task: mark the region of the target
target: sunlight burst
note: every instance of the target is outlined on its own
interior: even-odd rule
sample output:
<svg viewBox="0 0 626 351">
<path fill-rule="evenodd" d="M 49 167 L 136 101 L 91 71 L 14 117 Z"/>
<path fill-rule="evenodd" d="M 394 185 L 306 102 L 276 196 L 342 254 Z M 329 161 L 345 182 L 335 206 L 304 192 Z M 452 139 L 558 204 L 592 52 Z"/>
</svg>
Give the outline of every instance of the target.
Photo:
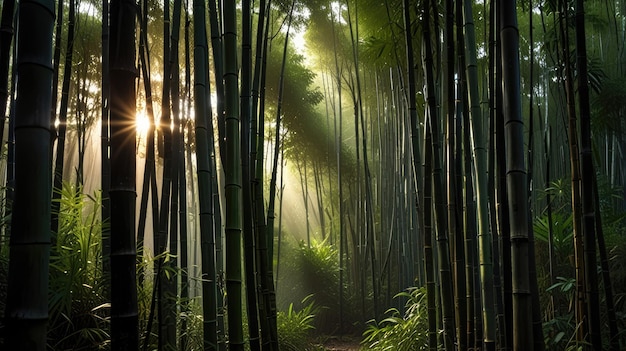
<svg viewBox="0 0 626 351">
<path fill-rule="evenodd" d="M 150 120 L 144 110 L 142 110 L 137 112 L 136 117 L 136 129 L 137 133 L 141 135 L 145 135 L 147 132 L 150 126 Z"/>
</svg>

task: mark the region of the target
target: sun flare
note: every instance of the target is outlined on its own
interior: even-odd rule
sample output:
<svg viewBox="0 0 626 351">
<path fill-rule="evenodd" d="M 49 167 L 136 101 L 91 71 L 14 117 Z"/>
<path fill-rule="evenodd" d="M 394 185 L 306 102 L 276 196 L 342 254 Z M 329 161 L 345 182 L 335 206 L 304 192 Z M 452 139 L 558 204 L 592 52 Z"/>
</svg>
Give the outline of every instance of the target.
<svg viewBox="0 0 626 351">
<path fill-rule="evenodd" d="M 142 110 L 137 112 L 136 117 L 136 131 L 141 135 L 145 135 L 147 132 L 150 126 L 150 120 L 144 110 Z"/>
</svg>

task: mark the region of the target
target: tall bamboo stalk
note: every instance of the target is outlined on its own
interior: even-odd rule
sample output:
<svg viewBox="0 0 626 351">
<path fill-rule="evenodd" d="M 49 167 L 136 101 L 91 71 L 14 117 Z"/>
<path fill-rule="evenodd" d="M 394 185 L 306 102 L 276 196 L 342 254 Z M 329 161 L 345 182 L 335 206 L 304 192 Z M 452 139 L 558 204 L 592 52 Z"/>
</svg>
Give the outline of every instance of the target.
<svg viewBox="0 0 626 351">
<path fill-rule="evenodd" d="M 223 28 L 225 15 L 220 12 L 224 0 L 208 0 L 209 17 L 211 44 L 213 57 L 216 93 L 217 98 L 216 103 L 218 134 L 218 144 L 221 161 L 224 162 L 225 150 L 225 105 L 225 90 L 223 76 L 226 62 L 224 60 L 224 45 L 223 40 L 225 37 L 222 32 L 226 30 Z"/>
<path fill-rule="evenodd" d="M 481 324 L 475 322 L 478 316 L 475 306 L 476 289 L 474 276 L 477 266 L 477 247 L 476 242 L 477 235 L 476 212 L 474 199 L 474 191 L 475 177 L 472 176 L 472 164 L 470 140 L 470 126 L 468 114 L 464 112 L 463 121 L 463 141 L 464 159 L 463 170 L 465 187 L 464 190 L 464 245 L 466 264 L 465 268 L 466 274 L 466 289 L 467 327 L 466 329 L 468 346 L 475 347 L 479 338 L 475 330 L 476 324 Z"/>
<path fill-rule="evenodd" d="M 181 299 L 181 313 L 185 316 L 189 315 L 189 283 L 188 234 L 188 220 L 187 213 L 188 209 L 187 192 L 187 164 L 186 159 L 190 156 L 187 152 L 186 143 L 185 132 L 191 124 L 190 122 L 192 97 L 191 94 L 191 60 L 189 52 L 190 46 L 190 31 L 191 21 L 189 18 L 189 10 L 185 7 L 184 47 L 185 69 L 184 111 L 181 115 L 179 126 L 181 135 L 179 142 L 179 151 L 180 155 L 179 162 L 179 196 L 180 200 L 179 211 L 180 259 L 181 277 L 180 297 Z M 189 348 L 188 343 L 189 338 L 188 331 L 188 319 L 183 317 L 181 322 L 180 341 L 180 348 L 184 350 Z M 196 194 L 193 190 L 190 194 Z M 192 178 L 192 188 L 193 186 L 193 176 Z"/>
<path fill-rule="evenodd" d="M 135 61 L 135 37 L 136 3 L 128 0 L 113 0 L 111 4 L 110 51 L 110 71 L 111 95 L 110 99 L 111 161 L 111 185 L 109 194 L 111 203 L 111 269 L 112 273 L 111 278 L 111 348 L 117 350 L 138 350 L 138 315 L 135 261 L 136 257 L 135 232 L 135 200 L 136 196 L 135 185 L 136 168 L 135 145 L 135 114 L 136 106 L 135 83 L 136 72 Z"/>
<path fill-rule="evenodd" d="M 427 117 L 429 121 L 432 140 L 432 155 L 433 199 L 435 210 L 435 217 L 437 229 L 437 256 L 439 267 L 439 276 L 441 287 L 441 298 L 444 346 L 446 350 L 454 350 L 455 322 L 453 300 L 453 288 L 450 264 L 447 223 L 445 207 L 443 177 L 441 163 L 441 147 L 439 139 L 440 135 L 435 93 L 435 86 L 433 72 L 433 57 L 430 33 L 430 6 L 424 1 L 422 17 L 423 37 L 423 62 L 426 87 L 426 99 L 428 112 Z"/>
<path fill-rule="evenodd" d="M 585 285 L 585 298 L 587 303 L 589 334 L 589 339 L 594 350 L 602 349 L 599 295 L 598 288 L 596 246 L 595 214 L 593 192 L 593 179 L 595 175 L 595 169 L 592 158 L 591 126 L 590 122 L 589 79 L 587 64 L 584 4 L 583 0 L 577 0 L 575 4 L 576 13 L 575 18 L 576 32 L 575 30 L 577 61 L 578 85 L 580 116 L 581 146 L 581 185 L 584 243 Z"/>
<path fill-rule="evenodd" d="M 471 2 L 465 0 L 463 8 L 466 65 L 466 72 L 468 85 L 470 114 L 470 121 L 472 128 L 472 145 L 474 160 L 474 169 L 476 189 L 478 224 L 478 244 L 480 271 L 481 297 L 483 312 L 483 340 L 487 350 L 495 349 L 495 341 L 496 331 L 494 305 L 493 276 L 493 263 L 491 255 L 492 247 L 491 234 L 489 230 L 488 206 L 487 171 L 487 149 L 488 139 L 484 135 L 483 119 L 480 107 L 480 99 L 478 89 L 478 81 L 475 34 Z"/>
<path fill-rule="evenodd" d="M 490 29 L 490 49 L 492 53 L 489 59 L 493 61 L 490 67 L 494 72 L 490 78 L 491 91 L 490 96 L 491 103 L 490 118 L 494 120 L 494 130 L 493 135 L 495 147 L 494 174 L 496 190 L 495 201 L 497 224 L 498 246 L 500 250 L 501 272 L 511 272 L 511 253 L 510 222 L 508 212 L 508 197 L 506 181 L 506 164 L 502 85 L 502 75 L 503 67 L 501 63 L 501 37 L 497 34 L 500 28 L 501 18 L 498 14 L 499 7 L 495 2 L 490 7 L 490 15 L 492 19 Z M 513 315 L 512 278 L 511 274 L 501 274 L 502 280 L 502 298 L 504 306 L 504 320 L 505 330 L 504 347 L 512 348 L 513 340 Z"/>
<path fill-rule="evenodd" d="M 199 210 L 201 245 L 202 284 L 203 334 L 203 346 L 205 350 L 216 351 L 218 346 L 217 305 L 217 283 L 215 249 L 215 231 L 213 218 L 214 214 L 212 169 L 210 161 L 210 156 L 213 146 L 209 132 L 208 123 L 210 123 L 209 95 L 208 70 L 209 61 L 205 14 L 205 0 L 194 0 L 193 4 L 194 36 L 194 109 L 197 171 L 199 198 Z"/>
<path fill-rule="evenodd" d="M 169 215 L 169 254 L 174 258 L 166 261 L 167 270 L 177 271 L 178 244 L 179 188 L 180 144 L 180 72 L 179 57 L 180 27 L 182 4 L 182 0 L 175 0 L 173 11 L 170 41 L 169 69 L 171 76 L 170 94 L 172 114 L 171 123 L 171 173 Z M 171 275 L 162 281 L 167 284 L 163 301 L 167 307 L 164 321 L 166 333 L 166 339 L 165 350 L 171 350 L 177 349 L 177 317 L 178 311 L 177 300 L 179 295 L 178 290 L 178 280 L 176 276 Z"/>
<path fill-rule="evenodd" d="M 445 20 L 444 41 L 446 49 L 445 56 L 443 91 L 443 102 L 445 118 L 445 135 L 446 143 L 444 151 L 445 156 L 447 199 L 447 220 L 451 242 L 453 260 L 452 264 L 454 281 L 453 287 L 454 291 L 456 338 L 460 349 L 465 349 L 467 345 L 465 326 L 465 291 L 464 260 L 463 237 L 460 227 L 457 205 L 457 171 L 458 158 L 461 156 L 456 151 L 458 136 L 456 127 L 457 115 L 457 101 L 455 97 L 455 63 L 456 59 L 455 54 L 454 26 L 455 22 L 454 4 L 453 0 L 446 0 L 445 5 Z M 457 36 L 463 31 L 457 30 Z M 456 3 L 460 5 L 461 1 Z"/>
<path fill-rule="evenodd" d="M 73 72 L 72 63 L 76 16 L 76 5 L 75 0 L 70 0 L 69 9 L 68 28 L 63 78 L 60 110 L 58 116 L 59 122 L 54 173 L 52 203 L 52 213 L 51 230 L 54 234 L 58 231 L 61 193 L 63 178 L 63 169 L 65 157 L 65 141 L 67 126 L 67 119 L 69 100 L 69 94 L 71 77 Z M 57 89 L 56 85 L 53 89 Z"/>
<path fill-rule="evenodd" d="M 281 70 L 279 81 L 275 131 L 275 138 L 272 162 L 272 172 L 270 182 L 267 216 L 267 231 L 266 238 L 270 244 L 273 243 L 274 233 L 275 206 L 276 188 L 278 163 L 281 146 L 281 127 L 284 86 L 285 72 L 287 65 L 287 53 L 289 37 L 293 15 L 293 10 L 295 6 L 295 0 L 292 4 L 288 19 L 287 31 L 285 37 Z"/>
<path fill-rule="evenodd" d="M 140 43 L 139 48 L 140 64 L 145 96 L 146 114 L 149 120 L 149 125 L 146 134 L 146 158 L 140 204 L 138 226 L 137 242 L 141 258 L 145 254 L 144 249 L 144 241 L 147 216 L 148 196 L 149 194 L 152 200 L 152 220 L 153 232 L 159 228 L 158 193 L 157 187 L 155 157 L 155 122 L 150 70 L 150 52 L 147 47 L 148 35 L 148 4 L 147 0 L 142 0 L 142 14 L 140 22 Z M 144 272 L 139 272 L 139 282 L 143 283 Z"/>
<path fill-rule="evenodd" d="M 335 26 L 335 17 L 333 12 L 331 19 L 333 38 L 334 57 L 335 69 L 335 76 L 337 92 L 337 105 L 335 117 L 335 137 L 336 151 L 337 173 L 337 178 L 339 197 L 339 250 L 339 280 L 338 284 L 339 306 L 339 333 L 343 333 L 344 297 L 344 262 L 343 257 L 346 250 L 345 245 L 345 222 L 344 218 L 345 210 L 345 205 L 343 197 L 342 166 L 342 157 L 341 157 L 343 138 L 343 128 L 342 124 L 343 120 L 342 107 L 342 82 L 341 77 L 342 71 L 339 64 L 337 50 L 337 38 Z"/>
<path fill-rule="evenodd" d="M 252 68 L 251 39 L 251 5 L 250 0 L 245 0 L 241 2 L 242 10 L 242 49 L 240 98 L 241 134 L 240 139 L 242 175 L 242 196 L 246 204 L 252 204 L 252 196 L 250 170 L 250 149 L 251 93 L 251 72 Z M 248 323 L 249 342 L 251 351 L 260 351 L 259 318 L 259 302 L 257 298 L 257 283 L 255 259 L 255 244 L 253 228 L 253 206 L 246 205 L 242 208 L 244 255 L 245 281 Z"/>
<path fill-rule="evenodd" d="M 226 145 L 224 164 L 225 177 L 226 221 L 225 225 L 226 233 L 226 287 L 228 299 L 228 314 L 229 348 L 232 351 L 244 350 L 242 310 L 242 272 L 241 261 L 242 257 L 241 248 L 242 223 L 241 212 L 242 208 L 241 193 L 241 152 L 239 131 L 240 127 L 238 81 L 236 12 L 234 0 L 226 0 L 223 4 L 224 46 L 224 60 L 225 126 Z"/>
<path fill-rule="evenodd" d="M 170 223 L 170 205 L 172 189 L 172 131 L 171 127 L 172 121 L 171 114 L 172 110 L 171 97 L 171 68 L 172 64 L 171 55 L 171 29 L 170 0 L 163 2 L 163 77 L 161 103 L 160 131 L 163 136 L 162 150 L 160 149 L 163 160 L 163 172 L 161 190 L 161 198 L 159 214 L 159 225 L 155 235 L 155 256 L 159 257 L 155 266 L 155 273 L 159 276 L 154 285 L 156 293 L 158 336 L 158 351 L 172 348 L 171 341 L 175 339 L 172 334 L 172 330 L 167 325 L 172 323 L 170 311 L 175 307 L 168 295 L 171 284 L 171 276 L 165 273 L 170 266 L 170 262 L 165 260 Z"/>
<path fill-rule="evenodd" d="M 101 89 L 102 93 L 101 104 L 101 129 L 100 133 L 101 163 L 101 195 L 102 193 L 101 223 L 110 223 L 110 213 L 111 211 L 109 193 L 110 185 L 109 124 L 109 99 L 110 95 L 109 66 L 109 0 L 102 0 L 102 84 Z M 110 263 L 109 259 L 110 253 L 110 227 L 107 225 L 102 225 L 101 230 L 103 271 L 106 278 L 109 271 L 110 273 Z"/>
<path fill-rule="evenodd" d="M 15 199 L 12 209 L 12 214 L 7 297 L 5 314 L 7 330 L 5 344 L 6 350 L 46 350 L 46 336 L 48 316 L 48 261 L 50 248 L 51 178 L 50 160 L 51 150 L 50 112 L 51 105 L 52 63 L 52 34 L 54 22 L 54 1 L 31 1 L 25 0 L 19 4 L 17 75 L 19 80 L 15 114 Z"/>
<path fill-rule="evenodd" d="M 609 351 L 616 351 L 620 348 L 619 341 L 619 336 L 617 324 L 616 314 L 613 296 L 613 287 L 611 282 L 611 278 L 609 270 L 609 262 L 603 233 L 602 220 L 601 215 L 597 215 L 595 223 L 596 227 L 596 231 L 602 271 L 602 276 L 608 319 L 610 342 Z M 594 174 L 593 183 L 593 191 L 595 208 L 600 209 L 600 202 L 596 178 Z"/>
<path fill-rule="evenodd" d="M 64 6 L 65 4 L 63 0 L 59 0 L 57 3 L 57 9 L 55 29 L 54 39 L 53 70 L 54 71 L 52 85 L 54 88 L 52 89 L 51 118 L 51 126 L 53 134 L 53 142 L 56 137 L 57 130 L 56 129 L 57 111 L 59 75 L 61 57 L 62 45 L 62 40 L 63 36 L 62 33 L 64 18 Z M 13 16 L 10 21 L 14 21 Z"/>
<path fill-rule="evenodd" d="M 3 1 L 2 15 L 0 21 L 0 152 L 4 146 L 4 134 L 9 93 L 9 64 L 12 52 L 11 45 L 14 35 L 14 30 L 13 26 L 16 0 Z M 55 110 L 56 108 L 55 104 L 51 104 Z"/>
<path fill-rule="evenodd" d="M 257 261 L 259 265 L 258 272 L 260 279 L 263 309 L 260 311 L 262 340 L 262 350 L 278 350 L 277 317 L 273 267 L 273 246 L 274 238 L 269 236 L 266 222 L 263 179 L 265 174 L 263 165 L 264 157 L 265 89 L 265 83 L 267 64 L 267 53 L 269 38 L 270 0 L 259 2 L 259 20 L 257 28 L 255 69 L 252 85 L 251 129 L 250 162 L 250 176 L 253 192 L 253 202 L 255 209 L 255 222 L 257 253 L 258 257 Z M 280 239 L 280 219 L 279 221 L 279 241 Z M 276 268 L 276 275 L 278 275 L 278 262 Z"/>
<path fill-rule="evenodd" d="M 532 300 L 530 288 L 529 259 L 529 233 L 531 229 L 528 225 L 528 191 L 526 177 L 524 143 L 524 127 L 521 114 L 520 76 L 519 65 L 519 35 L 517 27 L 516 5 L 514 0 L 503 2 L 500 9 L 501 23 L 500 33 L 503 74 L 503 87 L 505 130 L 507 183 L 510 225 L 511 231 L 511 250 L 513 297 L 513 350 L 534 350 L 534 338 L 532 324 Z"/>
<path fill-rule="evenodd" d="M 573 220 L 573 229 L 576 287 L 575 297 L 576 301 L 575 310 L 576 321 L 581 324 L 576 331 L 576 339 L 578 343 L 583 343 L 588 325 L 584 286 L 585 274 L 583 247 L 582 209 L 581 190 L 581 172 L 579 146 L 577 129 L 575 92 L 569 45 L 569 19 L 566 2 L 562 0 L 558 2 L 560 12 L 559 17 L 559 31 L 564 73 L 565 77 L 563 81 L 566 98 L 566 104 L 568 120 L 568 141 L 570 161 L 571 185 L 571 201 Z"/>
<path fill-rule="evenodd" d="M 437 340 L 437 321 L 435 281 L 432 236 L 432 161 L 431 133 L 430 131 L 429 118 L 426 119 L 425 134 L 424 177 L 424 186 L 423 197 L 424 209 L 423 213 L 424 233 L 424 253 L 426 282 L 427 300 L 428 336 L 428 346 L 429 350 L 433 351 L 438 349 Z"/>
</svg>

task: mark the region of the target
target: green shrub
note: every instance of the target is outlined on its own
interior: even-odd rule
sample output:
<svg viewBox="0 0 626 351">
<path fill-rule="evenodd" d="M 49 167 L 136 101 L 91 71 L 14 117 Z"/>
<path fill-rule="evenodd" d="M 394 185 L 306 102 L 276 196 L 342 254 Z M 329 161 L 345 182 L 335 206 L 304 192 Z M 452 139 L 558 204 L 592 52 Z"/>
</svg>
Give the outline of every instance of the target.
<svg viewBox="0 0 626 351">
<path fill-rule="evenodd" d="M 303 308 L 298 311 L 294 309 L 292 302 L 287 311 L 279 311 L 277 314 L 277 320 L 279 349 L 283 351 L 310 351 L 315 350 L 315 346 L 311 345 L 309 332 L 315 327 L 313 323 L 316 315 L 319 311 L 319 309 L 312 300 L 310 295 L 302 301 Z"/>
<path fill-rule="evenodd" d="M 395 298 L 402 297 L 407 298 L 406 307 L 406 311 L 403 316 L 397 309 L 393 308 L 387 311 L 388 317 L 379 322 L 371 321 L 364 333 L 364 339 L 361 344 L 368 350 L 388 350 L 403 351 L 426 350 L 428 347 L 428 335 L 426 296 L 425 288 L 413 288 L 408 291 L 397 294 Z"/>
</svg>

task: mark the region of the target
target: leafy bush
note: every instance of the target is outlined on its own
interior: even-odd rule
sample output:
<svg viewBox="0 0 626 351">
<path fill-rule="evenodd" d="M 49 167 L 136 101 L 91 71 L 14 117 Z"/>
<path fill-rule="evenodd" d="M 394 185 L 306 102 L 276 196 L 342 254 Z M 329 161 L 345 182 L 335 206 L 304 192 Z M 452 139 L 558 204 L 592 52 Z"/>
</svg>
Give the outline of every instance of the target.
<svg viewBox="0 0 626 351">
<path fill-rule="evenodd" d="M 279 311 L 277 314 L 277 320 L 279 349 L 285 351 L 310 351 L 315 349 L 315 346 L 311 345 L 309 338 L 309 333 L 314 327 L 313 323 L 316 315 L 319 311 L 319 309 L 312 300 L 311 296 L 307 296 L 302 302 L 303 307 L 300 311 L 295 310 L 292 302 L 287 311 Z"/>
<path fill-rule="evenodd" d="M 287 310 L 293 303 L 294 309 L 303 309 L 307 307 L 301 302 L 306 300 L 310 294 L 321 309 L 317 316 L 315 324 L 319 332 L 331 333 L 338 328 L 339 314 L 339 298 L 338 294 L 339 280 L 339 274 L 338 253 L 335 247 L 325 242 L 318 242 L 314 240 L 309 248 L 302 240 L 295 249 L 293 246 L 287 248 L 284 261 L 281 265 L 277 294 L 279 310 Z"/>
<path fill-rule="evenodd" d="M 390 309 L 385 313 L 390 316 L 379 322 L 371 321 L 364 333 L 364 339 L 361 344 L 368 350 L 390 350 L 401 351 L 426 350 L 428 347 L 428 338 L 427 307 L 425 302 L 426 292 L 425 288 L 413 288 L 406 292 L 402 292 L 396 295 L 396 298 L 401 297 L 407 298 L 405 315 L 403 315 L 395 308 Z"/>
</svg>

